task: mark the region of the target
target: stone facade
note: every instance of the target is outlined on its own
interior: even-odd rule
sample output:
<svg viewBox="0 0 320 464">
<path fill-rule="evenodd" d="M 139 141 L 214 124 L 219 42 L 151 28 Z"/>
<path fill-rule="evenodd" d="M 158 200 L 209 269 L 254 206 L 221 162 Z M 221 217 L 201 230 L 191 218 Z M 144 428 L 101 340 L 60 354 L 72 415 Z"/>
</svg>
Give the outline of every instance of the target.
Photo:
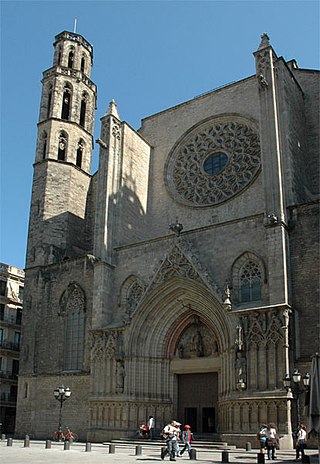
<svg viewBox="0 0 320 464">
<path fill-rule="evenodd" d="M 276 55 L 265 33 L 255 54 L 257 74 L 144 119 L 138 132 L 120 119 L 114 100 L 101 119 L 99 170 L 90 176 L 91 149 L 96 89 L 90 78 L 92 49 L 82 36 L 65 32 L 56 37 L 53 67 L 44 73 L 28 243 L 22 349 L 16 434 L 30 433 L 39 438 L 49 437 L 57 423 L 58 409 L 52 390 L 62 382 L 74 392 L 63 408 L 64 421 L 84 439 L 97 441 L 131 435 L 153 414 L 158 429 L 173 416 L 191 424 L 196 434 L 209 434 L 239 445 L 254 438 L 260 422 L 276 421 L 285 447 L 289 444 L 295 419 L 292 394 L 283 388 L 282 378 L 296 367 L 305 372 L 310 366 L 312 354 L 319 349 L 318 250 L 318 107 L 317 71 L 299 69 L 295 62 L 287 63 Z"/>
</svg>

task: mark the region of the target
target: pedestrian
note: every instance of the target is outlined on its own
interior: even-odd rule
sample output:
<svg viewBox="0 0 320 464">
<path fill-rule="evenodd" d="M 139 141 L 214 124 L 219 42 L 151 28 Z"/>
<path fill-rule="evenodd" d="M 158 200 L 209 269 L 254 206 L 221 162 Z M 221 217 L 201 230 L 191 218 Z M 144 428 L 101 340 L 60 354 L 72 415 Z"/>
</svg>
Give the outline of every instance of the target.
<svg viewBox="0 0 320 464">
<path fill-rule="evenodd" d="M 149 439 L 152 440 L 154 439 L 155 421 L 155 420 L 153 416 L 149 416 L 149 417 L 147 425 L 149 429 Z"/>
<path fill-rule="evenodd" d="M 168 454 L 170 459 L 170 461 L 176 461 L 175 457 L 178 455 L 177 448 L 178 441 L 179 429 L 177 426 L 177 422 L 173 419 L 170 423 L 165 426 L 162 432 L 162 436 L 166 441 L 166 448 L 161 450 L 161 459 L 163 460 L 166 455 Z"/>
<path fill-rule="evenodd" d="M 278 440 L 276 426 L 274 423 L 270 423 L 267 428 L 266 434 L 267 438 L 266 442 L 267 450 L 267 456 L 269 460 L 272 459 L 272 460 L 276 459 L 275 452 L 277 446 L 277 442 Z"/>
<path fill-rule="evenodd" d="M 298 427 L 298 431 L 296 445 L 296 460 L 299 460 L 300 452 L 301 454 L 301 458 L 303 458 L 305 454 L 304 451 L 304 450 L 306 447 L 307 436 L 306 427 L 304 424 L 299 424 Z"/>
<path fill-rule="evenodd" d="M 191 426 L 189 425 L 185 425 L 181 437 L 184 444 L 184 446 L 180 453 L 180 455 L 181 457 L 186 450 L 190 456 L 191 445 L 193 436 L 193 434 L 191 431 Z"/>
<path fill-rule="evenodd" d="M 257 439 L 259 440 L 260 448 L 260 453 L 264 454 L 265 452 L 267 436 L 267 424 L 262 424 L 259 431 L 257 435 Z"/>
<path fill-rule="evenodd" d="M 140 433 L 142 438 L 145 439 L 148 437 L 148 430 L 149 430 L 147 425 L 146 424 L 142 424 L 139 428 L 140 429 Z"/>
</svg>

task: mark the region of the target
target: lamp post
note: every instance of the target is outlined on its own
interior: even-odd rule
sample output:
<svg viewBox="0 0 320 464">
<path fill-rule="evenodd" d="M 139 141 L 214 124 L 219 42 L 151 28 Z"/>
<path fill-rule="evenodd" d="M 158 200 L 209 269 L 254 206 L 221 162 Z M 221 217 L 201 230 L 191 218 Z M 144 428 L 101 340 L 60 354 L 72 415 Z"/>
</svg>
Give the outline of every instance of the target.
<svg viewBox="0 0 320 464">
<path fill-rule="evenodd" d="M 58 441 L 62 441 L 62 408 L 64 401 L 65 401 L 69 398 L 70 398 L 72 392 L 71 391 L 69 387 L 65 387 L 62 385 L 54 389 L 54 396 L 60 403 L 59 416 L 58 437 Z"/>
<path fill-rule="evenodd" d="M 310 381 L 310 374 L 306 373 L 303 377 L 303 384 L 304 388 L 300 388 L 301 379 L 302 375 L 297 368 L 293 370 L 292 379 L 289 374 L 285 374 L 283 381 L 284 386 L 288 392 L 292 390 L 293 397 L 296 401 L 296 419 L 297 425 L 296 429 L 297 431 L 301 420 L 300 413 L 300 395 L 308 390 Z M 291 384 L 293 388 L 291 389 Z"/>
</svg>

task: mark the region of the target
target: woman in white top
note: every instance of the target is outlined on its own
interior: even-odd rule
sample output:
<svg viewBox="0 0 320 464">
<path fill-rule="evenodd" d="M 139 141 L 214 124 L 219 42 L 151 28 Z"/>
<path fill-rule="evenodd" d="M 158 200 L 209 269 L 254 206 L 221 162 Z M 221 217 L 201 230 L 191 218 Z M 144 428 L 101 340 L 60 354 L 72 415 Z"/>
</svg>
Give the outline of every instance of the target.
<svg viewBox="0 0 320 464">
<path fill-rule="evenodd" d="M 301 452 L 301 458 L 303 458 L 304 454 L 304 450 L 306 447 L 307 434 L 306 430 L 306 426 L 303 424 L 299 424 L 298 428 L 298 432 L 296 446 L 296 460 L 298 460 Z"/>
<path fill-rule="evenodd" d="M 267 428 L 266 434 L 267 438 L 267 453 L 268 459 L 272 459 L 272 460 L 276 459 L 275 452 L 277 444 L 277 433 L 276 426 L 274 423 L 270 423 Z"/>
</svg>

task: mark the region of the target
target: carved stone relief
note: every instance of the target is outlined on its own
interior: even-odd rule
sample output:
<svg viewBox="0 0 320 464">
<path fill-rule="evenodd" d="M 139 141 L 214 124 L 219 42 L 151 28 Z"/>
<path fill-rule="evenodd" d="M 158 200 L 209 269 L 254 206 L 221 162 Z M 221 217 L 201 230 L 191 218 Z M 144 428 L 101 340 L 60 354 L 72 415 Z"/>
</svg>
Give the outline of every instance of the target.
<svg viewBox="0 0 320 464">
<path fill-rule="evenodd" d="M 111 359 L 115 359 L 119 361 L 123 358 L 123 347 L 122 332 L 114 330 L 110 331 L 104 332 L 97 332 L 92 334 L 91 356 L 93 360 L 101 360 L 107 358 Z"/>
<path fill-rule="evenodd" d="M 175 276 L 178 276 L 198 281 L 204 283 L 196 271 L 186 257 L 182 252 L 179 247 L 175 246 L 172 250 L 170 254 L 166 257 L 161 266 L 152 284 L 159 284 Z"/>
<path fill-rule="evenodd" d="M 173 150 L 169 156 L 166 167 L 165 178 L 168 189 L 177 202 L 192 206 L 206 206 L 218 204 L 237 194 L 251 182 L 259 170 L 261 162 L 259 137 L 256 131 L 244 120 L 222 118 L 218 120 L 206 122 L 189 133 Z M 204 168 L 204 164 L 209 157 L 215 154 L 222 154 L 227 160 L 225 166 L 213 174 L 209 174 Z"/>
<path fill-rule="evenodd" d="M 60 309 L 60 314 L 63 314 L 67 312 L 77 312 L 85 309 L 85 298 L 84 293 L 80 286 L 74 282 L 69 284 L 68 288 L 63 293 L 60 299 L 59 305 Z"/>
<path fill-rule="evenodd" d="M 205 325 L 196 322 L 187 328 L 181 337 L 177 344 L 175 352 L 175 356 L 183 359 L 187 359 L 199 357 L 218 356 L 218 344 L 216 339 L 212 335 L 212 334 Z"/>
</svg>

